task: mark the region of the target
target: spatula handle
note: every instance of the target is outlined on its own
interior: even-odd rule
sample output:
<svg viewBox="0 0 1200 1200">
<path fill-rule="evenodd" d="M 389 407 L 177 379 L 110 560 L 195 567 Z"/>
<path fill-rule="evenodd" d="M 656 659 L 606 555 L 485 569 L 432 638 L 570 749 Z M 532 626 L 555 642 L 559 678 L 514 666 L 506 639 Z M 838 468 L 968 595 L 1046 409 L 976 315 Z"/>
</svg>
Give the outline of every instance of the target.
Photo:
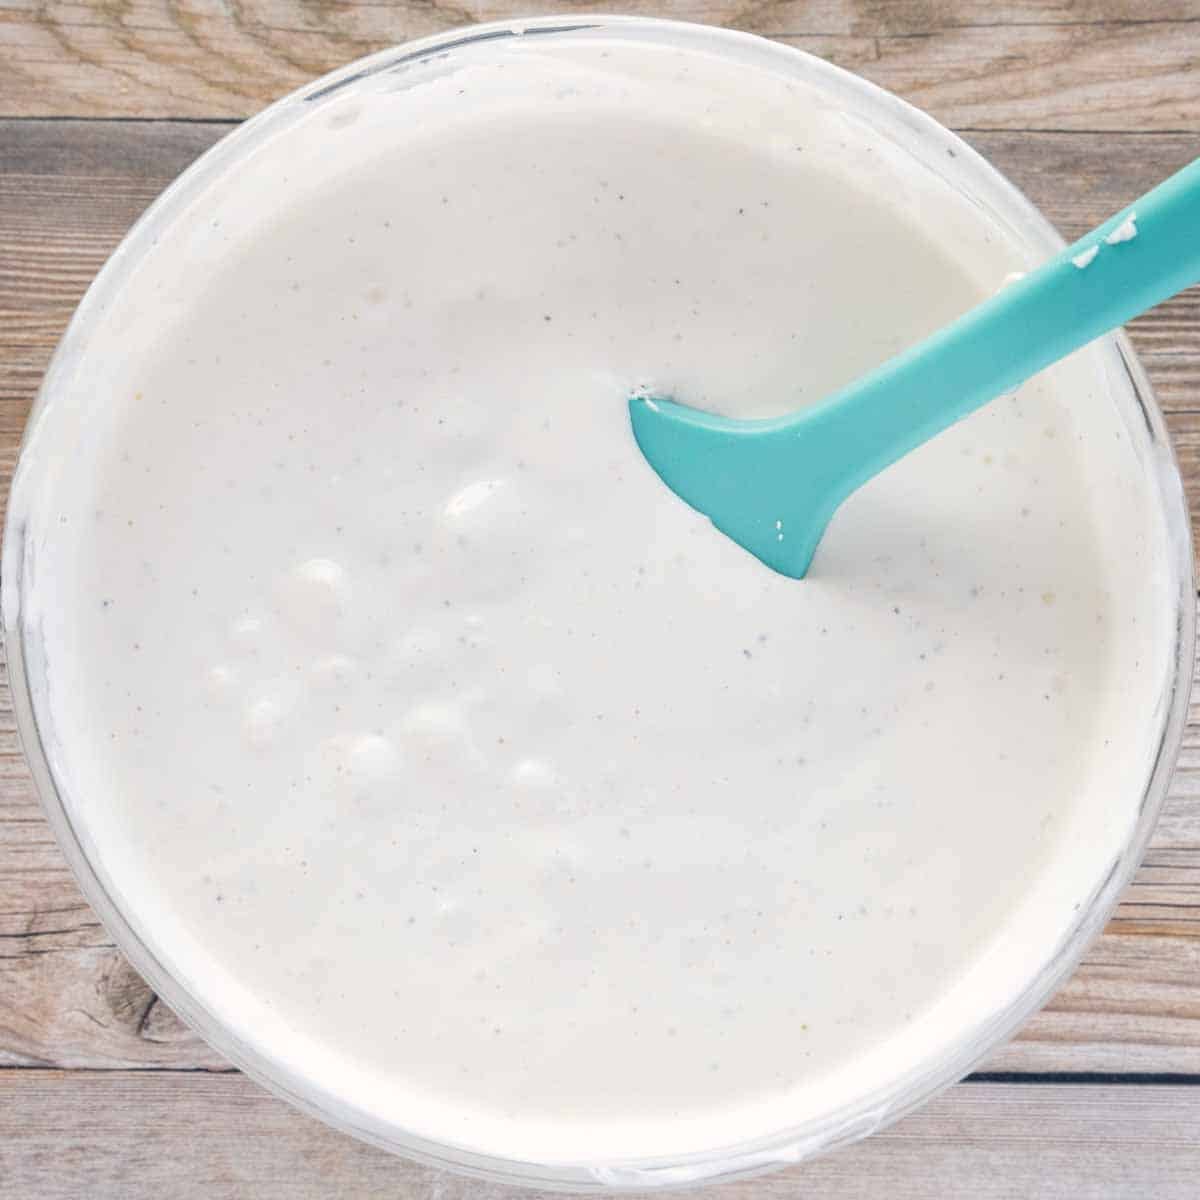
<svg viewBox="0 0 1200 1200">
<path fill-rule="evenodd" d="M 856 478 L 847 480 L 847 492 L 951 424 L 1000 394 L 1011 391 L 1043 368 L 1200 280 L 1200 162 L 1199 158 L 1057 256 L 919 344 L 887 362 L 820 405 L 827 436 L 852 440 L 858 452 L 847 454 L 847 461 L 856 461 Z"/>
</svg>

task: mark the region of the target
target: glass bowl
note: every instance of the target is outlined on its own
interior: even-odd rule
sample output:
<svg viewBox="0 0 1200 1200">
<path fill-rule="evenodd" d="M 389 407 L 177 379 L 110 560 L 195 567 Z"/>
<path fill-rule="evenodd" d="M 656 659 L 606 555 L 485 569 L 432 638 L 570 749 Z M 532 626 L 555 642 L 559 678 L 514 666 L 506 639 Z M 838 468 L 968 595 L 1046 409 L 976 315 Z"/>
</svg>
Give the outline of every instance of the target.
<svg viewBox="0 0 1200 1200">
<path fill-rule="evenodd" d="M 846 1107 L 756 1141 L 671 1159 L 583 1162 L 519 1161 L 434 1142 L 382 1122 L 239 1037 L 172 973 L 137 931 L 137 914 L 123 911 L 73 817 L 74 803 L 56 779 L 47 750 L 46 714 L 38 707 L 39 651 L 23 619 L 29 576 L 27 550 L 28 511 L 10 505 L 3 550 L 3 616 L 16 718 L 26 756 L 51 826 L 87 898 L 121 949 L 166 1003 L 214 1047 L 255 1079 L 299 1108 L 359 1138 L 434 1166 L 514 1184 L 585 1191 L 640 1190 L 686 1186 L 763 1172 L 862 1138 L 899 1117 L 963 1075 L 1016 1030 L 1078 963 L 1086 947 L 1103 927 L 1152 834 L 1181 741 L 1192 671 L 1195 609 L 1191 536 L 1183 491 L 1161 416 L 1147 381 L 1123 334 L 1104 340 L 1120 390 L 1118 403 L 1146 471 L 1157 487 L 1167 532 L 1168 586 L 1175 608 L 1171 668 L 1155 714 L 1157 752 L 1145 779 L 1137 822 L 1121 853 L 1053 954 L 1031 976 L 1015 1001 L 990 1015 L 944 1055 Z M 699 50 L 798 80 L 818 90 L 844 114 L 871 127 L 918 168 L 935 173 L 1027 248 L 1032 262 L 1053 254 L 1064 245 L 1055 230 L 1017 190 L 960 139 L 894 96 L 816 58 L 753 36 L 703 26 L 637 18 L 592 16 L 497 23 L 437 35 L 360 60 L 292 94 L 233 132 L 188 169 L 145 213 L 99 275 L 81 304 L 55 356 L 29 421 L 32 429 L 54 402 L 57 382 L 88 335 L 91 324 L 158 236 L 216 174 L 234 170 L 272 133 L 361 78 L 390 75 L 397 91 L 406 88 L 405 70 L 434 59 L 445 72 L 482 43 L 517 38 L 587 37 L 594 33 Z M 13 496 L 22 486 L 19 466 Z"/>
</svg>

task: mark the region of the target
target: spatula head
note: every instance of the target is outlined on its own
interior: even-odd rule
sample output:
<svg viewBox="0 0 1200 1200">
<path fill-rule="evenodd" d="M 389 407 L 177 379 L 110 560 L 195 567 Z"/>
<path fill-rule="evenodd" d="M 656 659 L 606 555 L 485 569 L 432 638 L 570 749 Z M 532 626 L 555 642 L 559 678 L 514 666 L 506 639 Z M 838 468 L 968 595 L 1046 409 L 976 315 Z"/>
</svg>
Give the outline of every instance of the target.
<svg viewBox="0 0 1200 1200">
<path fill-rule="evenodd" d="M 711 519 L 715 527 L 778 573 L 796 579 L 805 577 L 822 534 L 845 493 L 822 460 L 818 438 L 811 444 L 797 432 L 795 416 L 779 421 L 742 421 L 716 416 L 663 399 L 636 397 L 628 402 L 634 437 L 645 458 L 667 486 L 691 506 Z"/>
</svg>

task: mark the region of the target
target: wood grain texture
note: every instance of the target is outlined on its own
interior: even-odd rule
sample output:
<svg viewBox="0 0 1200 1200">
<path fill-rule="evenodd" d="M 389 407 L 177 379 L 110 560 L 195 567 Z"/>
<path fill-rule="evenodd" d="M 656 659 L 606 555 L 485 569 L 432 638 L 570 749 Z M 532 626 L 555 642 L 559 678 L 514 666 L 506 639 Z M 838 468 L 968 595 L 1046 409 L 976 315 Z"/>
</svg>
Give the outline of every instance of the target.
<svg viewBox="0 0 1200 1200">
<path fill-rule="evenodd" d="M 1001 6 L 981 0 L 628 0 L 619 5 L 587 0 L 406 0 L 348 3 L 343 0 L 5 0 L 0 7 L 0 116 L 244 116 L 315 76 L 378 48 L 477 21 L 555 13 L 577 16 L 610 9 L 719 24 L 770 36 L 850 68 L 910 99 L 948 124 L 973 129 L 1166 130 L 1200 131 L 1200 2 L 1196 0 L 1023 0 Z"/>
<path fill-rule="evenodd" d="M 212 1200 L 361 1200 L 368 1197 L 413 1200 L 532 1200 L 545 1195 L 457 1178 L 406 1162 L 326 1130 L 238 1076 L 0 1071 L 0 1178 L 6 1200 L 148 1200 L 187 1195 Z M 703 1193 L 714 1200 L 867 1200 L 918 1200 L 969 1195 L 974 1200 L 1116 1200 L 1145 1196 L 1160 1200 L 1194 1200 L 1200 1169 L 1200 1087 L 1040 1086 L 961 1084 L 895 1126 L 856 1146 L 766 1177 L 720 1186 Z"/>
<path fill-rule="evenodd" d="M 0 484 L 5 494 L 22 424 L 53 346 L 88 282 L 138 213 L 183 166 L 229 129 L 228 124 L 0 121 Z M 143 1066 L 224 1070 L 223 1061 L 177 1022 L 117 952 L 80 897 L 43 819 L 18 750 L 7 688 L 0 691 L 0 1065 L 112 1068 Z M 1079 972 L 1017 1039 L 985 1065 L 993 1071 L 1200 1072 L 1200 707 L 1195 707 L 1173 792 L 1146 862 L 1111 924 Z M 1196 149 L 1192 136 L 980 133 L 971 139 L 1037 201 L 1070 237 L 1079 233 L 1189 159 Z M 1193 290 L 1134 323 L 1133 335 L 1167 410 L 1195 509 L 1200 503 L 1200 294 Z"/>
<path fill-rule="evenodd" d="M 375 49 L 477 20 L 551 12 L 577 14 L 612 9 L 719 23 L 768 35 L 858 71 L 960 128 L 1072 237 L 1200 152 L 1200 0 L 754 0 L 560 0 L 0 0 L 0 117 L 55 118 L 0 122 L 0 490 L 6 491 L 24 418 L 53 348 L 86 285 L 138 213 L 178 171 L 246 114 L 322 72 Z M 113 946 L 78 892 L 37 805 L 19 750 L 0 656 L 0 1199 L 13 1200 L 159 1200 L 160 1196 L 268 1200 L 380 1197 L 432 1200 L 523 1200 L 520 1193 L 437 1174 L 346 1139 L 297 1114 L 233 1071 L 164 1007 Z M 865 1144 L 769 1178 L 707 1192 L 713 1197 L 927 1200 L 931 1197 L 1192 1200 L 1200 1173 L 1200 1087 L 965 1083 Z M 989 1071 L 1200 1074 L 1200 704 L 1194 704 L 1178 775 L 1148 858 L 1085 964 L 1019 1038 L 984 1065 Z M 1200 515 L 1200 291 L 1192 291 L 1135 323 L 1132 335 L 1167 412 L 1196 522 Z M 59 121 L 60 117 L 189 118 L 186 122 Z"/>
</svg>

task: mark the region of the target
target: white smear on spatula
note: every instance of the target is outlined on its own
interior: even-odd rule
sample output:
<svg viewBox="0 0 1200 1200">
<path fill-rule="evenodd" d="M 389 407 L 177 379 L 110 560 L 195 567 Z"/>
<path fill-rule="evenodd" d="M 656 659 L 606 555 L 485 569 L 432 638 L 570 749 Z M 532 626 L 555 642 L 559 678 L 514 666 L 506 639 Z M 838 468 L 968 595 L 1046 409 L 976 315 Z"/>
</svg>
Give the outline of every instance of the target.
<svg viewBox="0 0 1200 1200">
<path fill-rule="evenodd" d="M 1136 226 L 1136 213 L 1131 213 L 1128 217 L 1105 237 L 1105 242 L 1109 245 L 1115 245 L 1133 240 L 1139 235 Z"/>
</svg>

